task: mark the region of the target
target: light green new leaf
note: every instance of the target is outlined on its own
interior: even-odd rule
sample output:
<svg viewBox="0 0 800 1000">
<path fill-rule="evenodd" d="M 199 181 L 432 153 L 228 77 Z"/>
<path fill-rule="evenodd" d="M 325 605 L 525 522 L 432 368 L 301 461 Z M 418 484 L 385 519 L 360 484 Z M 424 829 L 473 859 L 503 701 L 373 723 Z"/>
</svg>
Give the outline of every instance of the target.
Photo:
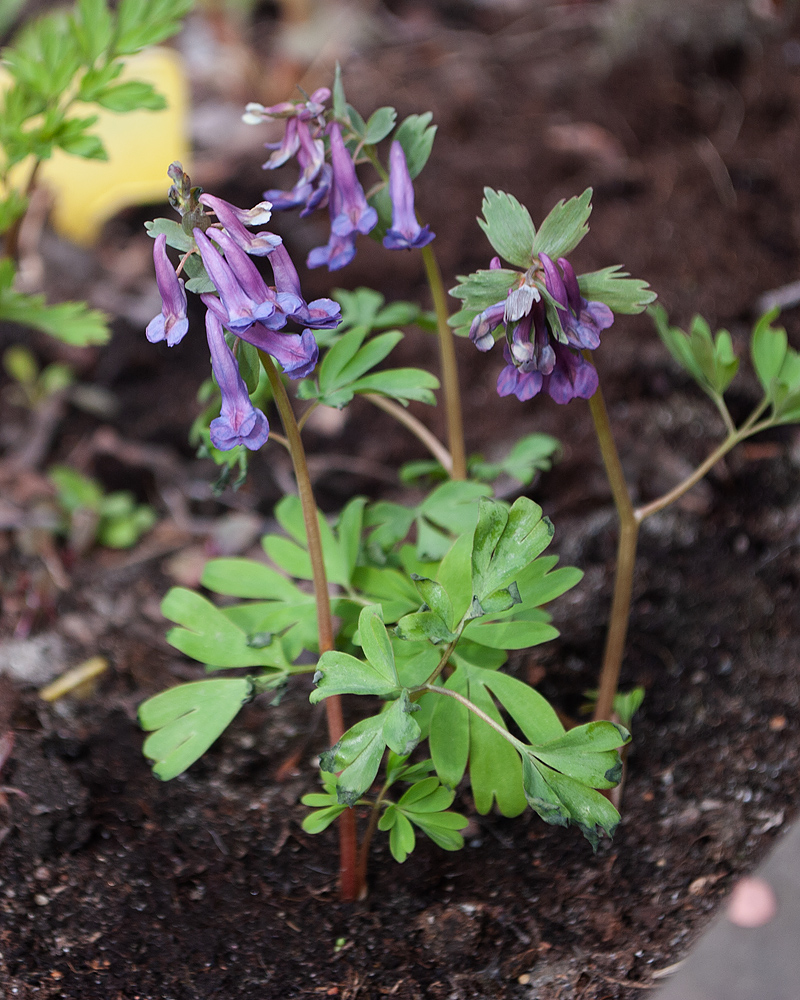
<svg viewBox="0 0 800 1000">
<path fill-rule="evenodd" d="M 4 288 L 0 293 L 0 320 L 26 325 L 42 331 L 70 345 L 83 346 L 106 343 L 111 336 L 106 315 L 98 310 L 90 309 L 84 302 L 66 302 L 50 305 L 45 303 L 44 296 L 20 293 Z"/>
<path fill-rule="evenodd" d="M 200 681 L 173 687 L 149 699 L 141 705 L 138 712 L 139 722 L 143 729 L 152 733 L 144 742 L 143 751 L 146 757 L 154 761 L 153 773 L 162 780 L 169 780 L 184 771 L 203 754 L 224 730 L 251 696 L 252 684 L 248 677 Z"/>
<path fill-rule="evenodd" d="M 105 87 L 94 95 L 94 101 L 110 111 L 121 113 L 142 109 L 157 111 L 162 110 L 167 107 L 165 98 L 155 90 L 151 84 L 141 81 L 127 81 L 122 83 Z"/>
<path fill-rule="evenodd" d="M 233 621 L 230 612 L 225 613 L 199 594 L 188 589 L 176 587 L 169 591 L 162 602 L 161 609 L 164 616 L 181 627 L 170 629 L 166 637 L 168 642 L 186 655 L 214 667 L 223 668 L 266 666 L 284 667 L 284 658 L 282 650 L 268 646 L 251 645 L 251 636 Z"/>
<path fill-rule="evenodd" d="M 588 187 L 582 195 L 569 199 L 566 203 L 562 200 L 557 203 L 541 224 L 533 244 L 534 255 L 544 252 L 555 261 L 560 257 L 564 257 L 580 243 L 589 230 L 588 222 L 592 209 L 591 203 L 592 189 Z"/>
<path fill-rule="evenodd" d="M 780 312 L 777 307 L 759 318 L 753 331 L 751 342 L 751 355 L 754 367 L 767 397 L 772 398 L 775 388 L 774 382 L 781 371 L 787 353 L 788 341 L 786 330 L 782 327 L 771 327 Z"/>
<path fill-rule="evenodd" d="M 487 499 L 481 499 L 478 524 L 475 531 L 472 558 L 472 580 L 473 592 L 479 601 L 498 590 L 507 586 L 539 555 L 552 539 L 553 527 L 549 519 L 543 517 L 541 508 L 528 498 L 519 497 L 509 510 L 497 502 Z"/>
<path fill-rule="evenodd" d="M 536 235 L 535 228 L 528 210 L 512 195 L 485 187 L 482 206 L 483 218 L 478 218 L 478 223 L 483 230 L 493 247 L 502 258 L 523 269 L 530 268 L 532 261 L 532 253 Z"/>
<path fill-rule="evenodd" d="M 411 179 L 417 177 L 426 164 L 431 152 L 433 143 L 438 126 L 431 125 L 432 112 L 426 112 L 420 115 L 414 114 L 409 116 L 400 124 L 393 137 L 402 145 Z"/>
<path fill-rule="evenodd" d="M 389 134 L 393 128 L 397 117 L 397 111 L 392 107 L 386 106 L 377 109 L 370 117 L 367 122 L 364 137 L 365 144 L 372 145 L 379 142 Z"/>
<path fill-rule="evenodd" d="M 656 294 L 644 280 L 631 278 L 627 272 L 623 271 L 621 265 L 615 265 L 597 271 L 580 275 L 578 279 L 579 288 L 583 297 L 591 301 L 602 301 L 616 314 L 632 315 L 640 313 L 657 298 Z"/>
<path fill-rule="evenodd" d="M 408 693 L 404 690 L 398 699 L 392 702 L 387 710 L 378 715 L 363 720 L 348 730 L 335 746 L 321 755 L 320 764 L 323 771 L 338 772 L 337 793 L 339 804 L 353 805 L 372 784 L 375 779 L 386 746 L 403 757 L 412 751 L 421 737 L 421 729 L 411 715 L 417 708 L 409 702 Z"/>
<path fill-rule="evenodd" d="M 193 237 L 185 232 L 180 224 L 172 219 L 159 218 L 152 221 L 145 222 L 145 227 L 150 237 L 154 238 L 162 233 L 166 236 L 168 245 L 173 248 L 185 253 L 196 249 L 196 245 Z"/>
</svg>

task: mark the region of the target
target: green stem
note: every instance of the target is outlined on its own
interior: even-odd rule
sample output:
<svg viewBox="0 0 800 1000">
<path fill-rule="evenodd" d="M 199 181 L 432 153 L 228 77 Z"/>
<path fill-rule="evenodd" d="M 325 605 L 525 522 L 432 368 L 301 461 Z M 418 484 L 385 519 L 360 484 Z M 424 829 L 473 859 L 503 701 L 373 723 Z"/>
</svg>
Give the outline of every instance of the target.
<svg viewBox="0 0 800 1000">
<path fill-rule="evenodd" d="M 620 522 L 613 597 L 594 714 L 594 720 L 610 719 L 617 690 L 628 628 L 639 528 L 646 518 L 672 504 L 702 479 L 719 460 L 739 442 L 771 426 L 770 419 L 758 423 L 758 419 L 769 404 L 766 400 L 757 406 L 745 423 L 737 430 L 733 429 L 722 443 L 683 481 L 656 500 L 634 509 L 619 458 L 602 392 L 599 387 L 589 404 L 601 453 Z"/>
<path fill-rule="evenodd" d="M 265 351 L 258 351 L 267 374 L 288 442 L 300 498 L 312 570 L 316 605 L 320 654 L 334 649 L 334 637 L 329 594 L 323 555 L 317 510 L 301 436 L 293 410 L 282 380 L 270 356 Z M 340 892 L 342 900 L 353 901 L 360 898 L 362 887 L 359 883 L 356 863 L 357 843 L 354 812 L 348 809 L 339 819 L 340 844 Z M 340 696 L 328 697 L 325 702 L 329 738 L 332 746 L 337 743 L 345 732 Z"/>
<path fill-rule="evenodd" d="M 421 250 L 436 315 L 448 440 L 452 463 L 451 479 L 466 480 L 466 459 L 461 400 L 453 333 L 448 323 L 449 316 L 446 295 L 438 263 L 433 248 L 429 245 Z"/>
<path fill-rule="evenodd" d="M 357 869 L 358 881 L 361 886 L 367 886 L 367 867 L 370 848 L 380 816 L 380 807 L 390 786 L 385 784 L 372 808 L 368 825 L 358 851 L 358 858 Z"/>
<path fill-rule="evenodd" d="M 628 627 L 639 524 L 635 514 L 617 450 L 602 392 L 599 386 L 589 402 L 598 442 L 620 522 L 614 590 L 604 653 L 598 688 L 598 698 L 594 714 L 594 720 L 611 718 L 614 696 L 616 694 Z"/>
<path fill-rule="evenodd" d="M 452 474 L 453 464 L 453 459 L 448 451 L 428 428 L 417 418 L 401 405 L 386 397 L 371 393 L 366 393 L 363 397 L 392 416 L 416 436 L 442 466 L 448 474 Z"/>
</svg>

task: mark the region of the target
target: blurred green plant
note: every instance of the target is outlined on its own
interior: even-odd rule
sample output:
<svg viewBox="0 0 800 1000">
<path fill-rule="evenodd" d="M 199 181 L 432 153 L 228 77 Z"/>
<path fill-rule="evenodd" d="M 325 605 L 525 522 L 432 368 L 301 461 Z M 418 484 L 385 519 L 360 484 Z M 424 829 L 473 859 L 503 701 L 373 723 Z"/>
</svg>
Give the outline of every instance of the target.
<svg viewBox="0 0 800 1000">
<path fill-rule="evenodd" d="M 61 515 L 60 532 L 67 537 L 70 548 L 77 552 L 84 552 L 95 543 L 112 548 L 130 548 L 156 523 L 156 512 L 148 505 L 137 504 L 134 495 L 128 491 L 117 491 L 106 494 L 98 482 L 67 466 L 57 465 L 49 469 L 48 476 L 56 489 L 56 496 Z"/>
<path fill-rule="evenodd" d="M 91 113 L 93 107 L 121 113 L 142 109 L 159 110 L 166 106 L 164 98 L 148 83 L 135 80 L 118 81 L 127 57 L 176 33 L 193 0 L 123 0 L 113 8 L 104 0 L 79 0 L 71 12 L 57 9 L 22 27 L 10 45 L 2 50 L 2 61 L 10 79 L 0 98 L 0 236 L 3 240 L 3 255 L 0 259 L 0 319 L 32 327 L 70 344 L 81 346 L 106 343 L 110 335 L 106 315 L 82 302 L 47 304 L 44 297 L 15 290 L 19 235 L 41 164 L 57 149 L 87 159 L 108 159 L 103 143 L 94 130 L 98 115 Z M 15 8 L 0 12 L 0 25 L 13 19 Z"/>
</svg>

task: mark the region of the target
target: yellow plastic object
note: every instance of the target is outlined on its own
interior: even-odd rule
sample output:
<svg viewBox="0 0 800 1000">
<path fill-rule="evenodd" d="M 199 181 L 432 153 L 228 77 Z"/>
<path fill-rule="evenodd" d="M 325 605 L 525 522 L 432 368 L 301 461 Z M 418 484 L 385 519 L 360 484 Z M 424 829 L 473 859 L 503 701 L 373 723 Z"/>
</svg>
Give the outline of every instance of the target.
<svg viewBox="0 0 800 1000">
<path fill-rule="evenodd" d="M 39 178 L 55 195 L 52 217 L 54 227 L 63 236 L 79 244 L 90 245 L 96 238 L 103 224 L 119 210 L 132 205 L 165 200 L 169 182 L 166 171 L 171 162 L 179 159 L 187 170 L 189 151 L 187 131 L 188 89 L 181 56 L 172 49 L 155 47 L 129 57 L 119 80 L 136 79 L 150 82 L 167 99 L 167 109 L 155 112 L 146 110 L 118 113 L 77 104 L 74 113 L 80 116 L 98 111 L 99 119 L 92 131 L 100 135 L 110 158 L 106 161 L 87 160 L 58 151 L 42 165 Z M 31 166 L 22 163 L 13 176 L 27 177 Z"/>
</svg>

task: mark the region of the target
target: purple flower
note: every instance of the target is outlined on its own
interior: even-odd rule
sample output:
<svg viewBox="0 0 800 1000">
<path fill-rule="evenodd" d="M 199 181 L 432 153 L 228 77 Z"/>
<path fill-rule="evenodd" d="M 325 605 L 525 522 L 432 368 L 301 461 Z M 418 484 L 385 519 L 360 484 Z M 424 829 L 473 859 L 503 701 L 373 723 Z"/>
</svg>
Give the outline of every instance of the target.
<svg viewBox="0 0 800 1000">
<path fill-rule="evenodd" d="M 275 287 L 279 296 L 283 293 L 293 294 L 301 304 L 290 313 L 290 318 L 302 325 L 316 329 L 332 329 L 341 322 L 341 308 L 337 302 L 327 298 L 322 298 L 307 304 L 302 297 L 299 276 L 287 250 L 282 246 L 277 248 L 270 258 L 275 278 Z"/>
<path fill-rule="evenodd" d="M 355 165 L 345 146 L 338 123 L 334 122 L 328 126 L 331 149 L 331 158 L 333 174 L 332 185 L 335 192 L 336 214 L 332 214 L 331 229 L 333 235 L 343 237 L 356 232 L 367 234 L 374 228 L 378 220 L 377 211 L 367 204 L 365 194 L 356 174 Z"/>
<path fill-rule="evenodd" d="M 239 209 L 223 199 L 203 193 L 198 200 L 213 211 L 228 234 L 245 252 L 258 256 L 266 256 L 282 243 L 281 237 L 269 232 L 251 233 L 244 227 L 264 224 L 270 220 L 272 205 L 268 202 L 262 202 L 249 211 Z"/>
<path fill-rule="evenodd" d="M 241 338 L 274 357 L 286 375 L 293 379 L 307 377 L 314 369 L 318 359 L 319 350 L 318 345 L 311 330 L 304 330 L 302 334 L 286 334 L 274 332 L 258 322 L 242 334 Z"/>
<path fill-rule="evenodd" d="M 206 314 L 206 329 L 213 371 L 222 395 L 221 415 L 210 422 L 211 441 L 219 450 L 229 450 L 240 444 L 251 450 L 257 450 L 266 442 L 269 432 L 268 421 L 263 412 L 252 405 L 234 355 L 225 340 L 222 324 L 210 309 Z"/>
<path fill-rule="evenodd" d="M 157 284 L 162 300 L 162 312 L 147 325 L 146 337 L 152 344 L 165 340 L 170 348 L 180 342 L 188 331 L 187 300 L 183 280 L 178 278 L 166 252 L 166 236 L 160 233 L 155 240 L 153 253 Z"/>
<path fill-rule="evenodd" d="M 581 295 L 577 279 L 569 262 L 563 257 L 555 264 L 546 253 L 540 253 L 526 273 L 521 273 L 509 290 L 505 300 L 491 305 L 474 317 L 468 336 L 480 351 L 488 351 L 494 343 L 494 331 L 504 322 L 506 333 L 504 351 L 505 366 L 498 377 L 497 389 L 500 396 L 515 395 L 521 400 L 528 400 L 543 390 L 559 403 L 565 403 L 574 398 L 590 398 L 598 388 L 598 377 L 593 365 L 579 353 L 599 346 L 601 331 L 611 326 L 614 318 L 611 309 L 603 303 L 586 301 Z M 499 258 L 493 258 L 490 268 L 500 267 Z M 543 291 L 549 296 L 550 313 L 543 298 Z M 555 317 L 551 304 L 555 303 Z"/>
<path fill-rule="evenodd" d="M 330 89 L 325 87 L 316 89 L 305 102 L 286 101 L 269 107 L 254 102 L 247 105 L 243 120 L 251 124 L 257 124 L 264 120 L 293 119 L 307 121 L 313 118 L 319 118 L 325 111 L 324 103 L 329 98 L 331 93 Z"/>
<path fill-rule="evenodd" d="M 284 210 L 304 205 L 301 217 L 305 217 L 319 207 L 324 207 L 327 202 L 332 176 L 331 167 L 324 162 L 324 145 L 321 139 L 313 139 L 307 122 L 299 121 L 296 130 L 298 140 L 297 157 L 301 171 L 299 179 L 288 193 L 275 188 L 264 192 L 264 197 L 271 201 L 275 210 Z M 271 168 L 271 164 L 268 160 L 265 168 Z"/>
<path fill-rule="evenodd" d="M 382 243 L 387 249 L 421 248 L 429 244 L 435 237 L 428 226 L 420 227 L 414 211 L 414 190 L 403 149 L 399 141 L 393 140 L 390 153 L 390 171 L 389 188 L 392 206 L 392 226 L 387 231 Z"/>
</svg>

